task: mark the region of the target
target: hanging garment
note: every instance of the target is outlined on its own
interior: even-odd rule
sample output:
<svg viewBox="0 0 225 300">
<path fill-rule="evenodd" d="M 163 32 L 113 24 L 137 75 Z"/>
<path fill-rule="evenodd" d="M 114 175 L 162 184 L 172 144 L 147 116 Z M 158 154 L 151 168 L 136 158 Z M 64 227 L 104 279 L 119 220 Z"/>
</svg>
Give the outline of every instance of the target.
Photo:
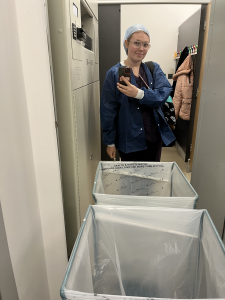
<svg viewBox="0 0 225 300">
<path fill-rule="evenodd" d="M 173 99 L 173 102 L 175 110 L 175 114 L 176 118 L 180 117 L 181 119 L 186 120 L 190 120 L 190 115 L 192 98 L 193 84 L 193 62 L 190 54 L 188 56 L 183 63 L 179 68 L 176 73 L 173 77 L 173 80 L 177 81 L 175 92 Z"/>
<path fill-rule="evenodd" d="M 189 55 L 189 51 L 188 47 L 185 47 L 182 52 L 178 61 L 178 62 L 176 69 L 176 73 L 178 69 L 187 57 Z M 176 81 L 173 81 L 173 84 L 172 89 L 170 95 L 173 99 L 175 91 L 176 87 Z"/>
<path fill-rule="evenodd" d="M 168 124 L 173 131 L 175 129 L 176 121 L 174 105 L 172 101 L 172 99 L 170 95 L 166 102 L 162 107 L 162 110 L 164 114 L 164 116 Z"/>
</svg>

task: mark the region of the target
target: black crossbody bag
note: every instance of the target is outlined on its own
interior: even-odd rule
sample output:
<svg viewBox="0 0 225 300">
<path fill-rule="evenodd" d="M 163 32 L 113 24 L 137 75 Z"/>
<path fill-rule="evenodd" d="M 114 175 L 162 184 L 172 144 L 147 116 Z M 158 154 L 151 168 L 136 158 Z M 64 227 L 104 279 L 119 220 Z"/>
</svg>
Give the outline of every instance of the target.
<svg viewBox="0 0 225 300">
<path fill-rule="evenodd" d="M 172 102 L 167 102 L 161 107 L 164 114 L 165 119 L 172 130 L 175 128 L 176 122 L 175 111 L 174 106 Z M 147 66 L 151 73 L 153 79 L 154 67 L 154 65 L 152 61 L 147 61 L 149 62 L 145 62 L 146 66 Z M 143 81 L 149 90 L 149 87 L 145 82 L 143 78 L 139 75 L 140 77 Z"/>
</svg>

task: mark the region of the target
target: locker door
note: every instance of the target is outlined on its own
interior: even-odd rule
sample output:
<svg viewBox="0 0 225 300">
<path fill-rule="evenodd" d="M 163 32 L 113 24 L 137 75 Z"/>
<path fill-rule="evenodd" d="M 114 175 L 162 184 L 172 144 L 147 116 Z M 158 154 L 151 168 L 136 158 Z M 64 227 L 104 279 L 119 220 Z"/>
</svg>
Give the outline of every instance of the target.
<svg viewBox="0 0 225 300">
<path fill-rule="evenodd" d="M 79 89 L 74 91 L 75 98 L 76 120 L 76 126 L 77 154 L 78 182 L 78 199 L 75 201 L 79 201 L 78 206 L 79 206 L 80 222 L 82 221 L 85 215 L 87 209 L 90 204 L 94 204 L 92 193 L 95 171 L 98 163 L 100 159 L 100 145 L 99 129 L 100 125 L 99 116 L 99 96 L 98 81 L 97 83 L 91 84 Z"/>
</svg>

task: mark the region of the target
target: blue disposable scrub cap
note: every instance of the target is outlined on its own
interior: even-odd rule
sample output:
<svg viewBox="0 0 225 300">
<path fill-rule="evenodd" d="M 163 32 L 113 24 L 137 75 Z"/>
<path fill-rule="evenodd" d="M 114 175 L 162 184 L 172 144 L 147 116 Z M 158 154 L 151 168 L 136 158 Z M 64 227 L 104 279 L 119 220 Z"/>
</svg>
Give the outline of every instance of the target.
<svg viewBox="0 0 225 300">
<path fill-rule="evenodd" d="M 128 51 L 126 47 L 125 46 L 125 40 L 129 38 L 132 34 L 138 31 L 142 31 L 146 33 L 149 37 L 150 39 L 150 35 L 148 31 L 145 27 L 146 26 L 144 26 L 140 24 L 137 24 L 130 26 L 126 31 L 123 42 L 123 44 L 126 54 L 128 54 Z"/>
</svg>

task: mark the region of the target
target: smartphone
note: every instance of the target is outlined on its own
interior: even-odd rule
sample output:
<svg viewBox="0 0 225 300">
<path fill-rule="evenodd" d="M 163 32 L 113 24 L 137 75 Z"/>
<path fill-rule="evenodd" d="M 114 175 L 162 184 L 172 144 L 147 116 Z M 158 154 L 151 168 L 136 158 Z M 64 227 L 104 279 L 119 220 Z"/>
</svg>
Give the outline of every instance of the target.
<svg viewBox="0 0 225 300">
<path fill-rule="evenodd" d="M 121 66 L 120 68 L 119 66 L 119 83 L 126 86 L 127 85 L 121 78 L 121 76 L 127 77 L 125 78 L 129 81 L 131 81 L 131 71 L 130 67 L 125 66 Z"/>
</svg>

